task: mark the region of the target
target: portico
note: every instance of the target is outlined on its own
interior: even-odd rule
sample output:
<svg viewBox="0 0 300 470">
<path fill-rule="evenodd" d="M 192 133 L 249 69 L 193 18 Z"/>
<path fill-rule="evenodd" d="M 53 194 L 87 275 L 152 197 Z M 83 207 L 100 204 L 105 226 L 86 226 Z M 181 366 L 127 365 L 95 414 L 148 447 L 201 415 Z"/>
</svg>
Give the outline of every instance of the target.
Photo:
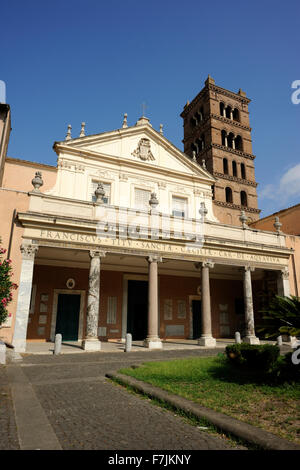
<svg viewBox="0 0 300 470">
<path fill-rule="evenodd" d="M 257 293 L 264 282 L 271 282 L 279 289 L 287 288 L 285 261 L 286 255 L 285 250 L 279 249 L 276 257 L 268 256 L 268 263 L 261 261 L 263 255 L 252 255 L 252 261 L 235 259 L 233 250 L 231 258 L 223 256 L 226 251 L 222 248 L 223 257 L 216 257 L 221 252 L 203 247 L 203 251 L 211 254 L 211 258 L 188 253 L 178 255 L 180 243 L 174 244 L 174 252 L 160 250 L 161 242 L 150 242 L 152 251 L 137 249 L 136 244 L 144 245 L 145 241 L 135 240 L 120 247 L 116 246 L 116 239 L 110 246 L 107 241 L 96 246 L 87 245 L 87 249 L 72 243 L 67 247 L 59 241 L 52 241 L 54 232 L 49 231 L 49 239 L 43 238 L 27 240 L 21 251 L 30 253 L 31 261 L 32 279 L 25 289 L 24 303 L 29 307 L 19 309 L 18 324 L 23 324 L 23 330 L 15 329 L 19 336 L 14 338 L 14 343 L 20 351 L 25 351 L 26 340 L 53 340 L 53 334 L 56 330 L 57 298 L 59 294 L 80 295 L 80 308 L 78 324 L 78 339 L 86 351 L 100 351 L 102 341 L 123 340 L 128 331 L 128 318 L 130 305 L 128 301 L 128 281 L 145 281 L 148 285 L 148 305 L 144 320 L 147 327 L 144 346 L 151 349 L 162 348 L 162 338 L 192 338 L 195 319 L 191 298 L 201 303 L 199 346 L 216 347 L 216 338 L 233 336 L 235 331 L 240 331 L 248 342 L 255 344 L 259 341 L 255 333 L 255 312 L 259 311 Z M 21 271 L 29 271 L 26 261 Z"/>
</svg>

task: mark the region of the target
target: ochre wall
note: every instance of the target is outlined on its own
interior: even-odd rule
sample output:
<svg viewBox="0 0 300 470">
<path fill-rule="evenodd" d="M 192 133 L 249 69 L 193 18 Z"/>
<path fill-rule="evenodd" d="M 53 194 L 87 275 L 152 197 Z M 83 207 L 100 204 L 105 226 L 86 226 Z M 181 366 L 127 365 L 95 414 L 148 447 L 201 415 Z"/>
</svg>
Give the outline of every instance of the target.
<svg viewBox="0 0 300 470">
<path fill-rule="evenodd" d="M 12 281 L 19 284 L 22 259 L 20 249 L 22 242 L 23 229 L 14 218 L 14 209 L 16 212 L 24 212 L 28 210 L 29 200 L 28 192 L 33 189 L 31 182 L 36 171 L 42 171 L 42 175 L 44 182 L 43 191 L 47 190 L 53 187 L 56 177 L 56 169 L 33 162 L 29 163 L 11 159 L 7 159 L 4 170 L 3 185 L 0 189 L 0 217 L 1 223 L 0 230 L 1 246 L 5 249 L 9 250 L 10 245 L 9 257 L 12 261 L 13 275 Z M 18 290 L 13 292 L 13 300 L 8 306 L 10 317 L 8 323 L 9 327 L 2 327 L 0 331 L 1 338 L 11 342 L 13 333 L 15 315 L 17 304 L 17 298 Z"/>
</svg>

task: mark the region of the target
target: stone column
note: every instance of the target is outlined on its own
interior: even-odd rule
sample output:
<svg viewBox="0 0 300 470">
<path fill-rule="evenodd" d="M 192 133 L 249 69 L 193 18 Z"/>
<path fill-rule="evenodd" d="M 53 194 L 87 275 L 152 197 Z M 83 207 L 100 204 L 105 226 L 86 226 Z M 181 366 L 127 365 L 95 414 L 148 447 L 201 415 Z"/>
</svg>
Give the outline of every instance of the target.
<svg viewBox="0 0 300 470">
<path fill-rule="evenodd" d="M 244 281 L 243 279 L 244 286 L 244 294 L 245 314 L 246 334 L 244 338 L 243 337 L 243 342 L 251 344 L 260 344 L 259 339 L 255 335 L 254 322 L 253 301 L 252 292 L 251 273 L 255 268 L 248 266 L 244 266 Z"/>
<path fill-rule="evenodd" d="M 278 291 L 278 295 L 283 296 L 290 296 L 290 290 L 289 275 L 289 271 L 287 267 L 283 269 L 282 269 L 278 272 L 277 285 Z"/>
<path fill-rule="evenodd" d="M 31 295 L 35 253 L 38 251 L 38 246 L 30 244 L 22 244 L 20 248 L 22 255 L 22 261 L 20 278 L 18 290 L 18 295 L 16 315 L 13 339 L 12 343 L 13 343 L 16 352 L 25 352 L 26 348 L 26 342 L 28 321 Z"/>
<path fill-rule="evenodd" d="M 202 332 L 200 337 L 198 340 L 198 344 L 201 346 L 212 347 L 216 347 L 216 339 L 212 335 L 211 309 L 210 285 L 209 274 L 209 269 L 214 268 L 214 263 L 208 261 L 197 264 L 201 268 L 201 296 L 202 294 L 201 303 L 201 314 Z"/>
<path fill-rule="evenodd" d="M 100 273 L 101 257 L 105 256 L 105 251 L 90 251 L 90 259 L 91 257 L 89 276 L 89 286 L 87 302 L 87 314 L 86 333 L 84 341 L 82 343 L 82 349 L 90 351 L 99 351 L 101 348 L 101 343 L 98 337 L 99 310 L 100 302 Z"/>
<path fill-rule="evenodd" d="M 148 333 L 146 338 L 144 342 L 144 346 L 150 349 L 162 349 L 162 343 L 158 335 L 158 262 L 162 261 L 161 257 L 154 255 L 148 256 L 148 268 L 149 272 L 148 291 Z"/>
</svg>

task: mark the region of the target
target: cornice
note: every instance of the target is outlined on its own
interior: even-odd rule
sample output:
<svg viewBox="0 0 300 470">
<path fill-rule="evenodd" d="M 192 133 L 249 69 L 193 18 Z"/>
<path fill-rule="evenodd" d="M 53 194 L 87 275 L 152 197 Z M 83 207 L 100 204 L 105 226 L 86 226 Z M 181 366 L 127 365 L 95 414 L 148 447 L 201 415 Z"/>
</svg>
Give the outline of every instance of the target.
<svg viewBox="0 0 300 470">
<path fill-rule="evenodd" d="M 208 122 L 208 121 L 214 119 L 218 120 L 227 124 L 232 125 L 241 129 L 251 132 L 252 128 L 248 126 L 243 125 L 236 121 L 211 113 L 213 114 L 210 114 L 198 124 L 193 128 L 190 128 L 190 131 L 186 138 L 184 138 L 182 142 L 184 142 L 194 135 L 196 133 L 203 127 L 203 129 Z"/>
<path fill-rule="evenodd" d="M 152 173 L 161 174 L 166 176 L 200 182 L 204 182 L 207 184 L 212 184 L 216 179 L 206 170 L 199 168 L 199 164 L 195 163 L 182 152 L 177 149 L 177 156 L 183 164 L 184 163 L 194 174 L 185 173 L 170 169 L 165 168 L 147 163 L 118 156 L 110 155 L 81 148 L 73 147 L 56 142 L 55 149 L 58 155 L 60 151 L 71 156 L 76 155 L 82 157 L 87 157 L 93 160 L 99 161 L 100 160 L 111 163 L 123 168 L 137 168 L 148 171 L 148 173 L 150 168 Z"/>
<path fill-rule="evenodd" d="M 194 106 L 196 106 L 200 99 L 209 91 L 213 91 L 238 101 L 242 104 L 247 104 L 247 105 L 252 101 L 248 98 L 240 95 L 220 87 L 216 85 L 210 84 L 204 87 L 198 94 L 189 104 L 190 105 L 186 106 L 180 115 L 183 119 L 189 113 Z"/>
<path fill-rule="evenodd" d="M 223 146 L 219 144 L 211 143 L 211 144 L 205 147 L 205 149 L 200 152 L 197 156 L 197 158 L 199 158 L 211 149 L 214 148 L 216 148 L 233 154 L 236 155 L 253 160 L 256 158 L 255 155 L 249 154 L 242 151 Z"/>
<path fill-rule="evenodd" d="M 247 207 L 239 205 L 234 204 L 232 203 L 228 203 L 223 201 L 213 200 L 213 203 L 220 206 L 225 207 L 232 209 L 241 211 L 242 210 L 247 211 L 245 212 L 258 213 L 258 215 L 261 211 L 261 210 L 254 208 Z"/>
<path fill-rule="evenodd" d="M 212 174 L 218 178 L 222 178 L 228 180 L 237 182 L 243 184 L 255 187 L 259 186 L 258 185 L 258 183 L 247 180 L 230 175 L 226 175 L 222 173 L 214 172 Z"/>
</svg>

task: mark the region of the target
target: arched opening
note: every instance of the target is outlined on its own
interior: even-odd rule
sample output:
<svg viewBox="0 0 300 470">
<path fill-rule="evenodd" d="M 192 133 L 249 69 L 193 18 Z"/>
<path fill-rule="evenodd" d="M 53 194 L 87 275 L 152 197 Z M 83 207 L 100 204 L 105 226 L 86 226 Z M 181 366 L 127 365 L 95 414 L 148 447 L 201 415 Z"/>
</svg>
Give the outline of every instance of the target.
<svg viewBox="0 0 300 470">
<path fill-rule="evenodd" d="M 243 144 L 241 136 L 238 135 L 235 139 L 235 147 L 237 150 L 241 150 L 242 152 L 243 148 Z"/>
<path fill-rule="evenodd" d="M 224 174 L 228 174 L 228 160 L 225 158 L 223 158 L 223 172 Z"/>
<path fill-rule="evenodd" d="M 196 117 L 192 117 L 190 120 L 190 125 L 192 128 L 196 127 L 197 123 L 196 119 L 194 118 Z"/>
<path fill-rule="evenodd" d="M 230 132 L 227 137 L 228 147 L 230 148 L 234 148 L 234 134 L 231 132 Z"/>
<path fill-rule="evenodd" d="M 231 119 L 232 114 L 232 110 L 231 106 L 227 106 L 226 109 L 226 117 L 229 119 Z"/>
<path fill-rule="evenodd" d="M 245 207 L 247 207 L 247 195 L 245 191 L 241 191 L 240 195 L 241 201 L 241 205 Z"/>
<path fill-rule="evenodd" d="M 236 161 L 233 161 L 232 164 L 232 172 L 233 176 L 235 176 L 236 178 L 237 174 L 237 166 Z"/>
<path fill-rule="evenodd" d="M 236 107 L 233 111 L 233 120 L 238 121 L 236 122 L 240 122 L 240 116 L 239 111 Z"/>
<path fill-rule="evenodd" d="M 225 106 L 223 102 L 221 102 L 220 105 L 220 114 L 223 118 L 224 117 L 226 116 L 225 111 Z"/>
<path fill-rule="evenodd" d="M 246 179 L 246 174 L 245 167 L 244 163 L 241 163 L 241 177 L 242 179 Z"/>
<path fill-rule="evenodd" d="M 228 203 L 232 203 L 233 201 L 232 195 L 232 191 L 230 187 L 226 187 L 225 190 L 226 202 Z"/>
<path fill-rule="evenodd" d="M 221 133 L 222 145 L 227 147 L 228 143 L 227 142 L 227 134 L 225 130 L 222 130 Z"/>
</svg>

